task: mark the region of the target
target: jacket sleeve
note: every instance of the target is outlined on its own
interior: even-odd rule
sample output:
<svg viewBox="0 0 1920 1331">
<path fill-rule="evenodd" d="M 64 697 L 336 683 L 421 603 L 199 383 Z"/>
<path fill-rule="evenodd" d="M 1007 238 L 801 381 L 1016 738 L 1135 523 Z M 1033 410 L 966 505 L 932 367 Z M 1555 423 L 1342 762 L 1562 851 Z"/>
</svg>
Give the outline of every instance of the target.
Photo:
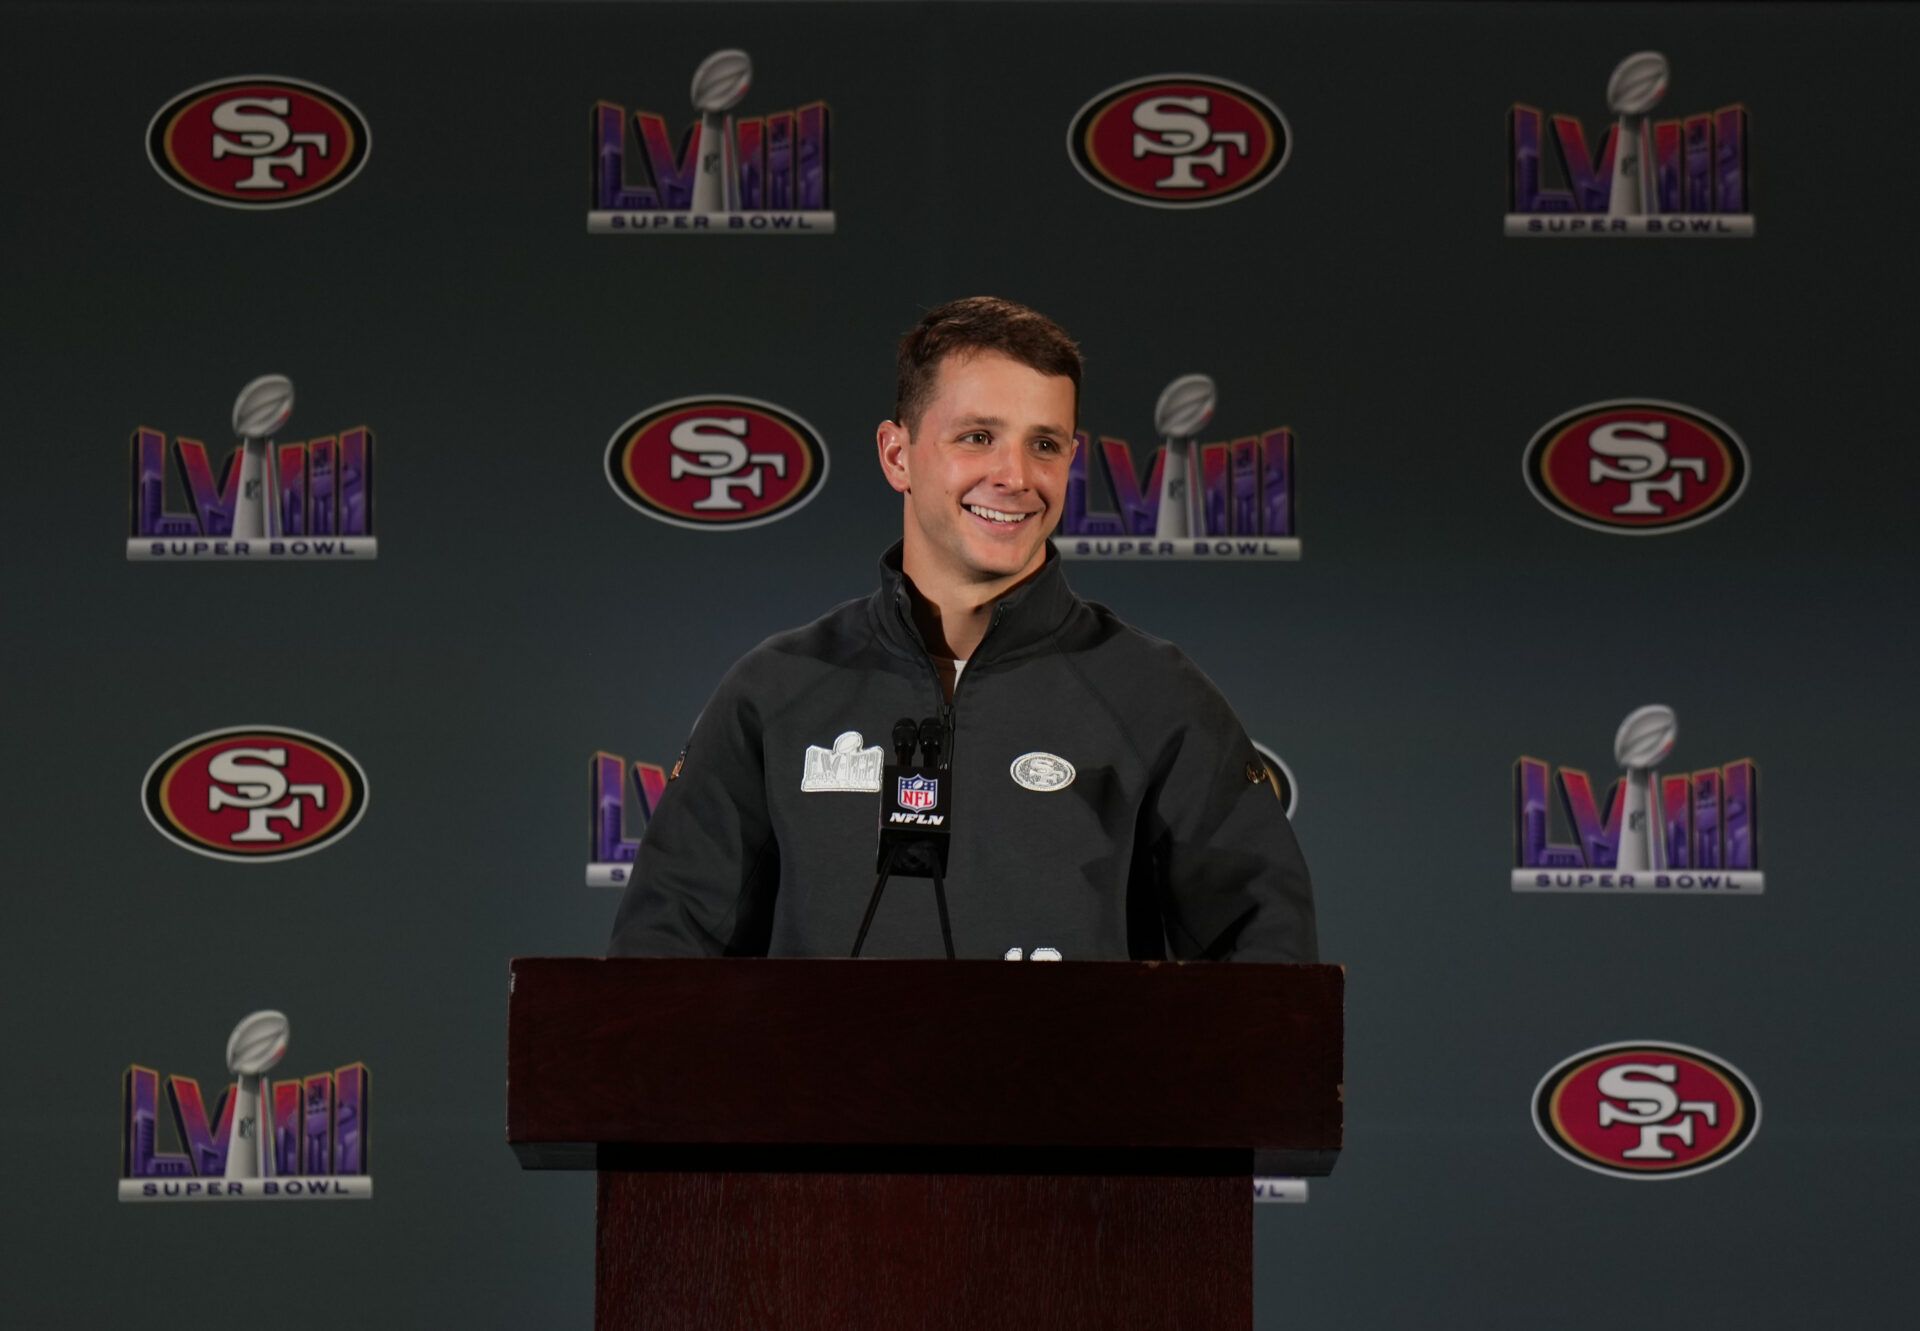
<svg viewBox="0 0 1920 1331">
<path fill-rule="evenodd" d="M 1308 963 L 1318 958 L 1314 907 L 1307 867 L 1263 760 L 1223 697 L 1194 665 L 1181 660 L 1191 680 L 1182 721 L 1174 726 L 1157 760 L 1139 828 L 1158 882 L 1169 953 L 1176 958 Z"/>
<path fill-rule="evenodd" d="M 693 734 L 642 836 L 629 884 L 616 916 L 608 955 L 670 957 L 765 954 L 770 934 L 773 902 L 778 886 L 779 855 L 767 809 L 760 716 L 743 681 L 745 661 L 728 674 L 694 726 Z"/>
</svg>

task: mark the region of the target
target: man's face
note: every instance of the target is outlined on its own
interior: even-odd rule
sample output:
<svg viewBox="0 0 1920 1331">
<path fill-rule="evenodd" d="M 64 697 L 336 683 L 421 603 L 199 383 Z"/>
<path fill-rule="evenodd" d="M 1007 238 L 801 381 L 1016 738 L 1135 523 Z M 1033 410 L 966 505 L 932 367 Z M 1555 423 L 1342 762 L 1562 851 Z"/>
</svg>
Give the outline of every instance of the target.
<svg viewBox="0 0 1920 1331">
<path fill-rule="evenodd" d="M 952 354 L 939 363 L 933 393 L 910 434 L 904 423 L 883 423 L 879 435 L 881 462 L 890 484 L 905 495 L 905 535 L 910 559 L 926 574 L 964 584 L 1018 579 L 1044 562 L 1046 540 L 1058 523 L 1072 454 L 1075 390 L 1068 377 L 1043 374 L 996 351 Z"/>
</svg>

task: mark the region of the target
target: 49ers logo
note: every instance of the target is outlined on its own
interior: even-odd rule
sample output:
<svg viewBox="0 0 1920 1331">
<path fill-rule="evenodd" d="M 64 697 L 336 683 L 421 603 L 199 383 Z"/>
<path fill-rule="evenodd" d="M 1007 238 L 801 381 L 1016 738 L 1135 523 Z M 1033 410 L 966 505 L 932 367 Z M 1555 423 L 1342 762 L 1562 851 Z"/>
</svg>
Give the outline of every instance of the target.
<svg viewBox="0 0 1920 1331">
<path fill-rule="evenodd" d="M 1628 399 L 1594 403 L 1571 412 L 1540 430 L 1523 454 L 1523 471 L 1530 490 L 1552 512 L 1579 525 L 1616 534 L 1660 534 L 1696 525 L 1719 515 L 1737 500 L 1745 488 L 1749 469 L 1744 445 L 1727 425 L 1697 410 L 1670 402 Z"/>
<path fill-rule="evenodd" d="M 363 167 L 370 148 L 370 133 L 363 117 L 348 101 L 323 87 L 285 78 L 255 75 L 202 85 L 179 95 L 155 116 L 148 130 L 149 159 L 167 181 L 192 196 L 218 205 L 248 209 L 282 208 L 313 201 L 344 186 Z"/>
<path fill-rule="evenodd" d="M 1177 208 L 1211 206 L 1242 197 L 1270 181 L 1286 162 L 1290 149 L 1290 131 L 1280 111 L 1258 92 L 1220 79 L 1194 75 L 1158 75 L 1109 88 L 1084 105 L 1069 126 L 1068 151 L 1076 167 L 1093 185 L 1128 201 L 1154 207 Z"/>
<path fill-rule="evenodd" d="M 741 529 L 790 516 L 818 493 L 827 473 L 827 451 L 818 433 L 798 416 L 771 404 L 746 397 L 696 397 L 655 405 L 621 426 L 610 441 L 606 457 L 607 477 L 618 495 L 648 516 L 680 527 Z"/>
<path fill-rule="evenodd" d="M 216 858 L 249 862 L 308 854 L 343 837 L 360 820 L 368 801 L 367 779 L 358 764 L 340 748 L 316 736 L 277 727 L 237 727 L 193 737 L 159 759 L 147 773 L 142 799 L 150 820 L 163 835 L 187 849 Z"/>
<path fill-rule="evenodd" d="M 1535 1125 L 1552 1149 L 1581 1167 L 1622 1178 L 1660 1179 L 1701 1172 L 1727 1162 L 1750 1142 L 1759 1124 L 1759 1101 L 1751 1084 L 1737 1069 L 1704 1051 L 1677 1044 L 1632 1042 L 1595 1047 L 1572 1057 L 1545 1076 L 1534 1094 Z"/>
</svg>

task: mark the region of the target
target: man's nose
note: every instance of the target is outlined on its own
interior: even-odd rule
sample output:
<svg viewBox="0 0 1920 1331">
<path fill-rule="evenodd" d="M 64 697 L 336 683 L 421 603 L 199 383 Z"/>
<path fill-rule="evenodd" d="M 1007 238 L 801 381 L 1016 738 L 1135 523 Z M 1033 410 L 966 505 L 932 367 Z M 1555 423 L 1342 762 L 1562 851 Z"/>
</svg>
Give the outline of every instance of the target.
<svg viewBox="0 0 1920 1331">
<path fill-rule="evenodd" d="M 1023 491 L 1029 487 L 1029 473 L 1030 460 L 1024 447 L 1014 443 L 1004 443 L 996 450 L 990 478 L 995 485 L 1014 491 Z"/>
</svg>

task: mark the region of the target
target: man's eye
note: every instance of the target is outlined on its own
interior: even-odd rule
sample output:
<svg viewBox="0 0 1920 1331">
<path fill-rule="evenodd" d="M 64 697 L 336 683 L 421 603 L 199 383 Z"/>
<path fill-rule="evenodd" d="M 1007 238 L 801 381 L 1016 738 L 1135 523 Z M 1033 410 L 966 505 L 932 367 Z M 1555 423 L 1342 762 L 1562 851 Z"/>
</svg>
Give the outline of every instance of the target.
<svg viewBox="0 0 1920 1331">
<path fill-rule="evenodd" d="M 961 442 L 983 443 L 990 443 L 990 436 L 984 431 L 971 431 L 961 436 Z"/>
<path fill-rule="evenodd" d="M 1046 453 L 1057 453 L 1061 451 L 1061 446 L 1057 441 L 1050 438 L 1040 438 L 1035 440 L 1033 445 L 1036 450 Z"/>
</svg>

